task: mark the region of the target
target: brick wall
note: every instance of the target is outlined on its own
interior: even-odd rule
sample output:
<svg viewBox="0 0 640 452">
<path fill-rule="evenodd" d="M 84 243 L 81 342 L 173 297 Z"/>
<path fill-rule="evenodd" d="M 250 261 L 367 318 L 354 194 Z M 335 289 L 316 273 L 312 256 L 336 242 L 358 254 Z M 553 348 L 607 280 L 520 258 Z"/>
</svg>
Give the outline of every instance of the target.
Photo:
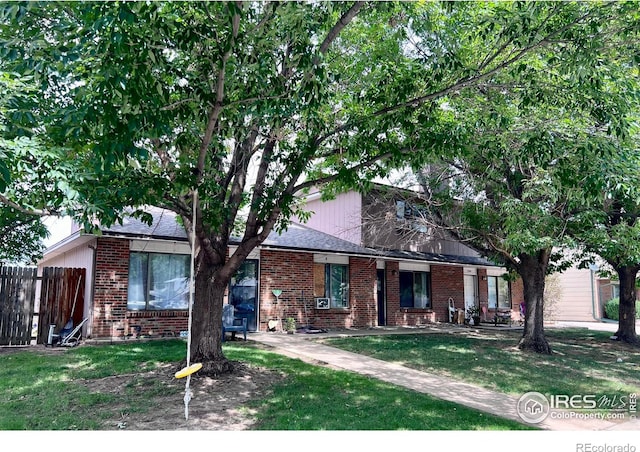
<svg viewBox="0 0 640 452">
<path fill-rule="evenodd" d="M 283 320 L 289 317 L 293 317 L 299 326 L 307 324 L 306 318 L 312 316 L 314 307 L 313 288 L 313 253 L 298 253 L 270 250 L 260 250 L 260 293 L 259 297 L 260 303 L 258 330 L 266 331 L 268 320 Z M 281 289 L 282 293 L 277 304 L 272 289 Z"/>
<path fill-rule="evenodd" d="M 93 304 L 92 338 L 122 338 L 140 335 L 153 337 L 170 336 L 175 336 L 188 328 L 188 311 L 127 311 L 128 278 L 129 262 L 129 241 L 124 239 L 106 238 L 102 237 L 97 239 L 94 295 Z"/>
<path fill-rule="evenodd" d="M 369 327 L 377 325 L 377 274 L 376 261 L 372 259 L 351 257 L 349 261 L 349 299 L 350 317 L 349 321 L 353 327 Z"/>
<path fill-rule="evenodd" d="M 519 276 L 515 281 L 511 282 L 510 287 L 511 299 L 511 303 L 512 309 L 519 318 L 520 307 L 520 303 L 524 301 L 524 291 L 522 279 Z"/>
<path fill-rule="evenodd" d="M 95 283 L 93 307 L 92 338 L 116 337 L 125 335 L 126 326 L 125 322 L 127 310 L 128 273 L 129 259 L 129 240 L 109 238 L 98 238 L 96 252 Z"/>
<path fill-rule="evenodd" d="M 453 298 L 455 307 L 459 309 L 464 309 L 464 274 L 462 266 L 431 265 L 432 308 L 435 313 L 436 321 L 443 322 L 448 322 L 448 301 L 450 297 Z"/>
<path fill-rule="evenodd" d="M 349 261 L 349 307 L 342 309 L 331 308 L 327 310 L 315 309 L 315 295 L 322 283 L 318 280 L 324 277 L 324 271 L 317 271 L 318 266 L 314 264 L 312 253 L 298 253 L 272 250 L 261 250 L 260 299 L 259 330 L 265 331 L 269 320 L 282 321 L 288 317 L 293 317 L 299 326 L 310 325 L 317 328 L 333 329 L 372 326 L 376 324 L 377 315 L 375 294 L 376 288 L 376 270 L 375 261 L 369 259 L 352 257 Z M 277 304 L 272 289 L 281 289 L 282 293 Z M 280 323 L 277 328 L 282 328 Z"/>
</svg>

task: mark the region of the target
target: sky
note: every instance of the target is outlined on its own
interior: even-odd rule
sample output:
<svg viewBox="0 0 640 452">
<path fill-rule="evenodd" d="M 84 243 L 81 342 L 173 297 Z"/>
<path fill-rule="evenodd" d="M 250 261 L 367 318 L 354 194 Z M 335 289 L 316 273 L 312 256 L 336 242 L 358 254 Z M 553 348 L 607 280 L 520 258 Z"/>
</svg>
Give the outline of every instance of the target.
<svg viewBox="0 0 640 452">
<path fill-rule="evenodd" d="M 70 217 L 47 217 L 43 219 L 44 224 L 48 227 L 51 236 L 43 241 L 47 248 L 59 242 L 71 234 L 72 222 Z"/>
</svg>

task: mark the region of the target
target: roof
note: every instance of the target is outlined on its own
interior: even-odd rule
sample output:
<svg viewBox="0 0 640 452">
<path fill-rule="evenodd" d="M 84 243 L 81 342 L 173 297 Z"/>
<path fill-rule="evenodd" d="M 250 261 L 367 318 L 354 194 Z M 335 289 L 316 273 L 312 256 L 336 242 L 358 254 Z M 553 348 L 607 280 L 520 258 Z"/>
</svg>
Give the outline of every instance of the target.
<svg viewBox="0 0 640 452">
<path fill-rule="evenodd" d="M 264 248 L 271 248 L 367 256 L 374 258 L 385 258 L 420 261 L 432 263 L 455 264 L 481 266 L 499 266 L 484 258 L 398 250 L 380 250 L 364 247 L 297 223 L 292 223 L 283 233 L 271 232 L 268 237 L 259 247 Z M 103 235 L 187 241 L 187 235 L 174 212 L 154 207 L 149 207 L 144 210 L 153 216 L 153 223 L 149 225 L 138 219 L 129 217 L 125 218 L 122 225 L 117 224 L 102 229 Z M 240 238 L 232 237 L 230 241 L 231 245 L 240 243 Z"/>
<path fill-rule="evenodd" d="M 360 246 L 350 242 L 296 223 L 289 224 L 288 229 L 281 234 L 274 232 L 270 233 L 267 239 L 263 242 L 262 247 L 287 248 L 302 250 L 331 252 L 347 254 L 370 255 L 374 257 L 380 254 L 374 250 Z"/>
<path fill-rule="evenodd" d="M 427 261 L 435 263 L 452 263 L 465 265 L 486 266 L 494 266 L 498 267 L 499 265 L 484 258 L 480 257 L 456 255 L 452 255 L 414 251 L 394 250 L 381 251 L 386 257 L 399 259 L 403 259 Z"/>
<path fill-rule="evenodd" d="M 137 218 L 129 217 L 124 217 L 122 225 L 116 224 L 109 227 L 103 227 L 101 232 L 105 235 L 121 235 L 135 237 L 151 237 L 159 239 L 182 240 L 186 242 L 188 238 L 185 230 L 178 220 L 175 212 L 155 207 L 146 207 L 142 209 L 153 217 L 151 226 Z"/>
<path fill-rule="evenodd" d="M 298 249 L 296 250 L 319 251 L 352 254 L 377 255 L 375 251 L 360 246 L 299 224 L 293 223 L 281 234 L 272 231 L 260 247 Z M 187 235 L 184 228 L 177 219 L 177 214 L 171 211 L 149 206 L 145 211 L 153 216 L 153 220 L 151 226 L 138 219 L 129 217 L 125 218 L 122 225 L 118 224 L 101 229 L 104 235 L 113 236 L 119 236 L 187 241 Z M 240 238 L 231 236 L 230 244 L 240 244 Z"/>
</svg>

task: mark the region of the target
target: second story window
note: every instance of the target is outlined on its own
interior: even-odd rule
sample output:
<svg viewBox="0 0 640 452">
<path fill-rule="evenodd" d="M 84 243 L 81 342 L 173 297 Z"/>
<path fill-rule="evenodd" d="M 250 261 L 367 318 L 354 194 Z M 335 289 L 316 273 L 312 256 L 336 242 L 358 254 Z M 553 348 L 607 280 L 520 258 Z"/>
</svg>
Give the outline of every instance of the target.
<svg viewBox="0 0 640 452">
<path fill-rule="evenodd" d="M 403 200 L 396 200 L 396 220 L 412 230 L 424 233 L 428 232 L 428 228 L 426 223 L 427 213 L 426 208 L 413 204 Z"/>
</svg>

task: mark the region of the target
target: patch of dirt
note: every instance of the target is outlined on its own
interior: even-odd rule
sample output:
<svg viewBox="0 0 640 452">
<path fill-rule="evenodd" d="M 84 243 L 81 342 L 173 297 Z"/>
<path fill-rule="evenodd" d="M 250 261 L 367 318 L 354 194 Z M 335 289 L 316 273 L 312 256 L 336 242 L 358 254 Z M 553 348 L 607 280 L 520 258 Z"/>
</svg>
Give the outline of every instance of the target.
<svg viewBox="0 0 640 452">
<path fill-rule="evenodd" d="M 23 352 L 30 352 L 45 355 L 57 354 L 61 354 L 70 349 L 69 347 L 63 347 L 57 346 L 53 347 L 45 346 L 40 344 L 38 345 L 16 346 L 0 346 L 0 356 Z"/>
<path fill-rule="evenodd" d="M 108 430 L 225 430 L 232 431 L 249 429 L 255 423 L 254 412 L 244 406 L 251 400 L 263 398 L 269 393 L 272 386 L 284 378 L 280 373 L 261 368 L 251 367 L 241 363 L 234 362 L 234 372 L 214 378 L 193 375 L 189 386 L 193 394 L 189 404 L 189 420 L 185 419 L 184 399 L 186 379 L 175 379 L 174 374 L 176 370 L 174 366 L 168 365 L 151 372 L 122 375 L 93 380 L 87 380 L 82 383 L 92 392 L 118 395 L 125 398 L 121 407 L 111 407 L 118 415 L 104 422 L 104 428 Z M 143 399 L 140 403 L 145 409 L 128 412 L 128 397 Z"/>
<path fill-rule="evenodd" d="M 107 410 L 114 413 L 103 422 L 104 430 L 247 430 L 256 423 L 255 412 L 246 407 L 248 401 L 261 399 L 269 394 L 273 385 L 285 379 L 283 374 L 269 369 L 254 367 L 234 361 L 234 372 L 213 378 L 193 374 L 190 383 L 192 397 L 189 403 L 189 419 L 185 421 L 185 410 L 184 401 L 186 378 L 177 379 L 173 376 L 178 369 L 174 364 L 168 364 L 149 372 L 133 373 L 88 380 L 78 381 L 93 393 L 114 395 L 122 400 L 121 404 L 109 405 Z M 48 347 L 39 345 L 20 347 L 0 347 L 0 356 L 5 356 L 26 351 L 45 355 L 62 354 L 70 349 L 63 347 Z"/>
</svg>

